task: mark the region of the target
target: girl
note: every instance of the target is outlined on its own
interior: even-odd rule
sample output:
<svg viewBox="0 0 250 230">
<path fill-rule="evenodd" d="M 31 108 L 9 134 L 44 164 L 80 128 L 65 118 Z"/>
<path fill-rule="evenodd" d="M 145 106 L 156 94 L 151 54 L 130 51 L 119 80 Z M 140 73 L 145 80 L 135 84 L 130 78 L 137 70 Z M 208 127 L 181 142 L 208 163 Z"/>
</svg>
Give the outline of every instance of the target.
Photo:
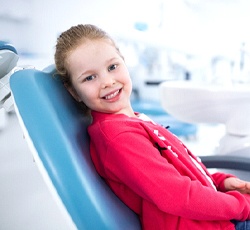
<svg viewBox="0 0 250 230">
<path fill-rule="evenodd" d="M 86 112 L 90 112 L 93 120 L 88 130 L 91 139 L 90 148 L 91 156 L 97 171 L 119 198 L 135 212 L 137 213 L 141 221 L 142 229 L 149 230 L 184 229 L 229 229 L 249 229 L 250 209 L 250 183 L 236 178 L 232 175 L 220 173 L 210 174 L 200 160 L 194 156 L 179 139 L 161 126 L 155 123 L 143 114 L 135 113 L 130 105 L 130 98 L 132 87 L 130 76 L 122 55 L 112 38 L 102 30 L 92 25 L 77 25 L 62 33 L 57 41 L 55 56 L 56 67 L 65 86 L 75 99 L 84 106 Z"/>
</svg>

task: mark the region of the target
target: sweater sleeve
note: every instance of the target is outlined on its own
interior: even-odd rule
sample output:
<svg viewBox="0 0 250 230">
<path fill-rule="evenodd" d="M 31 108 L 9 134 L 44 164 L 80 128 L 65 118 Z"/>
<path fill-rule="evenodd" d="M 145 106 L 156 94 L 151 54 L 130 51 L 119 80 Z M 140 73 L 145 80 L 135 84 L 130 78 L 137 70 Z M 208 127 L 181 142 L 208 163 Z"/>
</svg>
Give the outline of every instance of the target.
<svg viewBox="0 0 250 230">
<path fill-rule="evenodd" d="M 174 215 L 190 219 L 203 220 L 229 220 L 234 219 L 243 221 L 249 218 L 250 206 L 243 195 L 236 191 L 232 191 L 225 193 L 220 192 L 208 187 L 204 186 L 197 180 L 192 180 L 188 177 L 180 174 L 173 165 L 160 155 L 158 150 L 152 144 L 145 135 L 139 133 L 123 132 L 110 141 L 108 141 L 106 153 L 103 167 L 104 173 L 108 178 L 123 184 L 132 190 L 142 198 L 154 204 L 162 211 Z M 104 144 L 99 143 L 101 148 Z"/>
<path fill-rule="evenodd" d="M 231 177 L 235 177 L 235 176 L 231 174 L 227 174 L 219 172 L 212 174 L 213 179 L 215 182 L 216 186 L 218 190 L 218 191 L 225 192 L 226 192 L 225 186 L 224 184 L 224 180 L 227 178 Z"/>
</svg>

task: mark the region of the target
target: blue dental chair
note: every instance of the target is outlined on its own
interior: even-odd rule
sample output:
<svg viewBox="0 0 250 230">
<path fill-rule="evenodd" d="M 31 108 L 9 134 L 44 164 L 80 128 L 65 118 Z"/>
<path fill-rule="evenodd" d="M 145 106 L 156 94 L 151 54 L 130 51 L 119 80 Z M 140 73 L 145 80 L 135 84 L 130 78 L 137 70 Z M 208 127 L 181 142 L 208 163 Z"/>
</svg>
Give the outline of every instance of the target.
<svg viewBox="0 0 250 230">
<path fill-rule="evenodd" d="M 55 72 L 54 67 L 52 66 L 42 71 L 31 69 L 21 70 L 14 73 L 10 78 L 10 85 L 17 115 L 27 141 L 34 156 L 34 158 L 51 191 L 59 202 L 63 210 L 70 218 L 72 229 L 103 230 L 121 230 L 125 229 L 134 230 L 141 229 L 139 218 L 117 198 L 104 182 L 97 174 L 92 164 L 89 154 L 89 139 L 86 129 L 90 121 L 82 115 L 82 113 L 75 102 L 67 92 L 59 79 L 54 76 Z M 217 168 L 224 168 L 245 170 L 250 172 L 250 160 L 243 157 L 230 157 L 211 156 L 201 158 L 208 167 Z"/>
<path fill-rule="evenodd" d="M 10 84 L 17 114 L 25 136 L 34 155 L 35 160 L 46 181 L 50 187 L 55 196 L 59 197 L 66 211 L 72 219 L 72 229 L 110 230 L 119 229 L 140 229 L 140 225 L 139 220 L 136 215 L 123 204 L 111 191 L 104 182 L 97 174 L 93 166 L 89 155 L 88 136 L 86 130 L 89 120 L 85 118 L 60 81 L 53 76 L 54 72 L 53 68 L 41 71 L 30 69 L 19 71 L 13 74 L 10 79 Z"/>
<path fill-rule="evenodd" d="M 17 64 L 18 60 L 19 59 L 18 54 L 14 46 L 4 41 L 0 41 L 0 108 L 4 107 L 6 111 L 10 111 L 12 108 L 12 104 L 13 104 L 10 97 L 9 78 L 12 72 L 11 72 Z"/>
<path fill-rule="evenodd" d="M 5 112 L 10 112 L 13 108 L 13 102 L 11 98 L 11 96 L 9 84 L 9 78 L 12 72 L 18 61 L 18 55 L 16 50 L 14 46 L 4 41 L 0 41 L 0 131 L 6 127 L 7 123 L 7 113 Z"/>
</svg>

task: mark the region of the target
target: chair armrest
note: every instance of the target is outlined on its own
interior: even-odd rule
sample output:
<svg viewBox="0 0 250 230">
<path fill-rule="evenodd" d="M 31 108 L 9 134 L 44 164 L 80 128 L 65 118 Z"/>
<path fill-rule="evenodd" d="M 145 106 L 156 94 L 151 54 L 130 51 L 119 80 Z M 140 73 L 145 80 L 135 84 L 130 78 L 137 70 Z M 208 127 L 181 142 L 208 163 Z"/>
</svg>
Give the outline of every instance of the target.
<svg viewBox="0 0 250 230">
<path fill-rule="evenodd" d="M 250 158 L 246 157 L 238 156 L 229 156 L 231 155 L 224 156 L 216 155 L 214 156 L 202 156 L 200 157 L 204 165 L 208 168 L 230 169 L 241 170 L 250 172 Z"/>
</svg>

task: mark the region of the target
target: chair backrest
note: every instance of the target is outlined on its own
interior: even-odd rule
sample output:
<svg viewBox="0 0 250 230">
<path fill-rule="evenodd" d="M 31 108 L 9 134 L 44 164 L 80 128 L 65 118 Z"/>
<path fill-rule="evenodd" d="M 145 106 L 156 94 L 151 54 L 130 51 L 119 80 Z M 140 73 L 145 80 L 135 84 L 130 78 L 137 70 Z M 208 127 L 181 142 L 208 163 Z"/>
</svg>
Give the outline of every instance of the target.
<svg viewBox="0 0 250 230">
<path fill-rule="evenodd" d="M 86 129 L 90 121 L 84 116 L 59 79 L 52 77 L 55 71 L 53 66 L 43 71 L 32 69 L 21 70 L 13 74 L 10 79 L 10 85 L 15 104 L 16 110 L 19 120 L 36 161 L 45 179 L 64 210 L 71 218 L 73 228 L 80 229 L 100 230 L 127 229 L 141 229 L 138 217 L 126 206 L 118 199 L 96 172 L 91 160 L 89 153 L 89 138 Z"/>
</svg>

